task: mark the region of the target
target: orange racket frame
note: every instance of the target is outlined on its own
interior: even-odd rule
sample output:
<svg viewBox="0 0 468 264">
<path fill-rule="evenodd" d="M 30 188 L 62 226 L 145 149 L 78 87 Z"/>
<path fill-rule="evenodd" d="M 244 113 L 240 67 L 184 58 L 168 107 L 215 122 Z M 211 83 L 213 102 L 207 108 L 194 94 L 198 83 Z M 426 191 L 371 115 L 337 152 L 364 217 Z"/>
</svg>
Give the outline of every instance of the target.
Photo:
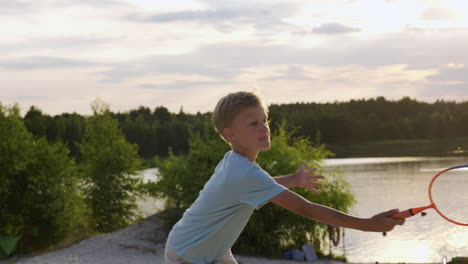
<svg viewBox="0 0 468 264">
<path fill-rule="evenodd" d="M 456 221 L 453 220 L 444 215 L 437 207 L 433 200 L 432 193 L 432 187 L 436 179 L 443 174 L 448 171 L 461 168 L 468 168 L 468 165 L 459 165 L 461 166 L 456 166 L 443 170 L 433 177 L 430 183 L 428 191 L 429 193 L 429 197 L 431 204 L 427 206 L 412 208 L 402 211 L 392 215 L 391 217 L 397 219 L 402 219 L 410 217 L 428 209 L 435 209 L 438 214 L 446 220 L 454 224 L 460 225 L 463 226 L 468 226 L 468 223 L 463 223 Z"/>
</svg>

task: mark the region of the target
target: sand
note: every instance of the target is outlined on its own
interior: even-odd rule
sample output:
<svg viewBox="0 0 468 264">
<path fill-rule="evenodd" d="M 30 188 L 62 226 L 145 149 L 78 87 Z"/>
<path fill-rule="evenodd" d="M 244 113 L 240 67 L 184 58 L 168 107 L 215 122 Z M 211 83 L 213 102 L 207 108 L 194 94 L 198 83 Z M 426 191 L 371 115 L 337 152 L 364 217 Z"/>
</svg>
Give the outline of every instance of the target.
<svg viewBox="0 0 468 264">
<path fill-rule="evenodd" d="M 154 215 L 122 230 L 92 237 L 81 241 L 69 247 L 37 256 L 18 259 L 12 259 L 5 261 L 0 261 L 0 264 L 14 263 L 23 264 L 119 264 L 164 264 L 164 253 L 165 235 L 161 228 L 162 221 Z M 262 258 L 239 256 L 234 253 L 235 257 L 240 264 L 252 264 L 307 263 L 303 261 L 275 260 Z M 326 260 L 318 260 L 313 262 L 315 264 L 342 264 L 342 262 Z"/>
</svg>

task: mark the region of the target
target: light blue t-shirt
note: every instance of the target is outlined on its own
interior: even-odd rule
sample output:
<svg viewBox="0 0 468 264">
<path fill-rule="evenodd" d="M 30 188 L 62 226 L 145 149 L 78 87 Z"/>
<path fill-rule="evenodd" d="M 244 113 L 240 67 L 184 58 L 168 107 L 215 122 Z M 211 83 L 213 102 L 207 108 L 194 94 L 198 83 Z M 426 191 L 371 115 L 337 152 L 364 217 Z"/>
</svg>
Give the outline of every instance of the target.
<svg viewBox="0 0 468 264">
<path fill-rule="evenodd" d="M 247 158 L 230 150 L 216 167 L 215 172 L 200 192 L 199 196 L 190 208 L 186 210 L 181 220 L 174 226 L 169 235 L 167 244 L 176 254 L 186 261 L 197 264 L 218 263 L 227 253 L 239 236 L 255 209 L 259 209 L 271 199 L 287 189 L 284 186 L 277 184 L 275 180 L 255 163 L 250 162 Z"/>
</svg>

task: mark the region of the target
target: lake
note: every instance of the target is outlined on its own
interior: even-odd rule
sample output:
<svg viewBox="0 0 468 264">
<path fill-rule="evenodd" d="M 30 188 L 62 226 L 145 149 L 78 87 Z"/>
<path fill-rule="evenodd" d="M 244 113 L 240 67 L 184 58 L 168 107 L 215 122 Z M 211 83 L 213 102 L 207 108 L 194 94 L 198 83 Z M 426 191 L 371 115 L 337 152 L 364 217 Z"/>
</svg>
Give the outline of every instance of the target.
<svg viewBox="0 0 468 264">
<path fill-rule="evenodd" d="M 402 210 L 412 207 L 426 206 L 430 204 L 428 196 L 428 185 L 433 176 L 445 168 L 468 163 L 467 158 L 409 158 L 378 158 L 338 159 L 328 160 L 324 163 L 329 167 L 338 168 L 352 186 L 357 201 L 352 214 L 363 217 L 369 217 L 379 212 L 395 208 Z M 379 233 L 369 233 L 349 229 L 345 230 L 345 244 L 346 256 L 349 262 L 406 262 L 419 263 L 423 262 L 442 263 L 443 256 L 449 260 L 456 256 L 468 256 L 468 227 L 460 226 L 447 222 L 434 211 L 430 209 L 425 217 L 418 215 L 408 218 L 404 226 L 398 226 L 385 237 Z M 464 197 L 466 202 L 467 191 L 462 184 L 451 184 L 447 192 Z M 461 205 L 462 211 L 466 212 L 466 205 Z M 343 252 L 342 245 L 337 252 Z M 454 203 L 444 206 L 453 206 L 456 210 Z M 468 177 L 465 177 L 465 187 Z M 460 209 L 460 204 L 455 205 Z"/>
<path fill-rule="evenodd" d="M 338 169 L 351 185 L 357 201 L 352 211 L 353 216 L 370 217 L 377 213 L 394 208 L 405 209 L 422 206 L 430 204 L 427 191 L 428 185 L 432 177 L 440 171 L 445 168 L 468 163 L 468 158 L 442 158 L 405 157 L 401 158 L 365 158 L 331 159 L 325 161 L 325 169 Z M 344 252 L 349 262 L 362 263 L 391 262 L 422 263 L 420 262 L 442 263 L 443 256 L 449 260 L 456 256 L 468 256 L 468 227 L 459 226 L 446 221 L 430 208 L 425 217 L 418 215 L 408 218 L 404 226 L 398 226 L 384 237 L 381 233 L 362 232 L 350 229 L 345 229 L 345 239 L 335 251 L 340 254 Z M 162 208 L 162 201 L 156 201 L 152 198 L 147 198 L 138 202 L 143 216 L 148 216 Z M 468 191 L 460 184 L 450 184 L 450 193 L 460 196 L 466 197 Z M 143 177 L 147 180 L 155 180 L 157 169 L 150 169 L 143 172 Z"/>
</svg>

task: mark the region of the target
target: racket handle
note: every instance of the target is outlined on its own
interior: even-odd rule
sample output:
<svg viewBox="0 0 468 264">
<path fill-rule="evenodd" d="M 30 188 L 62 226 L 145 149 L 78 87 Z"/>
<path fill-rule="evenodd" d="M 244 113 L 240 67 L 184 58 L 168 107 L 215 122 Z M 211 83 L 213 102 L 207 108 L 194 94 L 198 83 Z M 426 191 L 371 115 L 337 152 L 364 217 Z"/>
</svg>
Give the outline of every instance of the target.
<svg viewBox="0 0 468 264">
<path fill-rule="evenodd" d="M 423 211 L 431 208 L 435 208 L 435 206 L 436 205 L 432 204 L 428 206 L 419 207 L 415 208 L 411 208 L 403 211 L 398 212 L 390 216 L 391 218 L 398 219 L 404 219 L 415 215 Z M 386 232 L 383 232 L 383 236 L 386 236 Z"/>
<path fill-rule="evenodd" d="M 432 208 L 434 208 L 434 205 L 432 204 L 428 206 L 419 207 L 415 208 L 411 208 L 400 212 L 394 213 L 396 214 L 391 215 L 392 218 L 397 219 L 404 219 L 415 215 L 425 210 Z"/>
</svg>

